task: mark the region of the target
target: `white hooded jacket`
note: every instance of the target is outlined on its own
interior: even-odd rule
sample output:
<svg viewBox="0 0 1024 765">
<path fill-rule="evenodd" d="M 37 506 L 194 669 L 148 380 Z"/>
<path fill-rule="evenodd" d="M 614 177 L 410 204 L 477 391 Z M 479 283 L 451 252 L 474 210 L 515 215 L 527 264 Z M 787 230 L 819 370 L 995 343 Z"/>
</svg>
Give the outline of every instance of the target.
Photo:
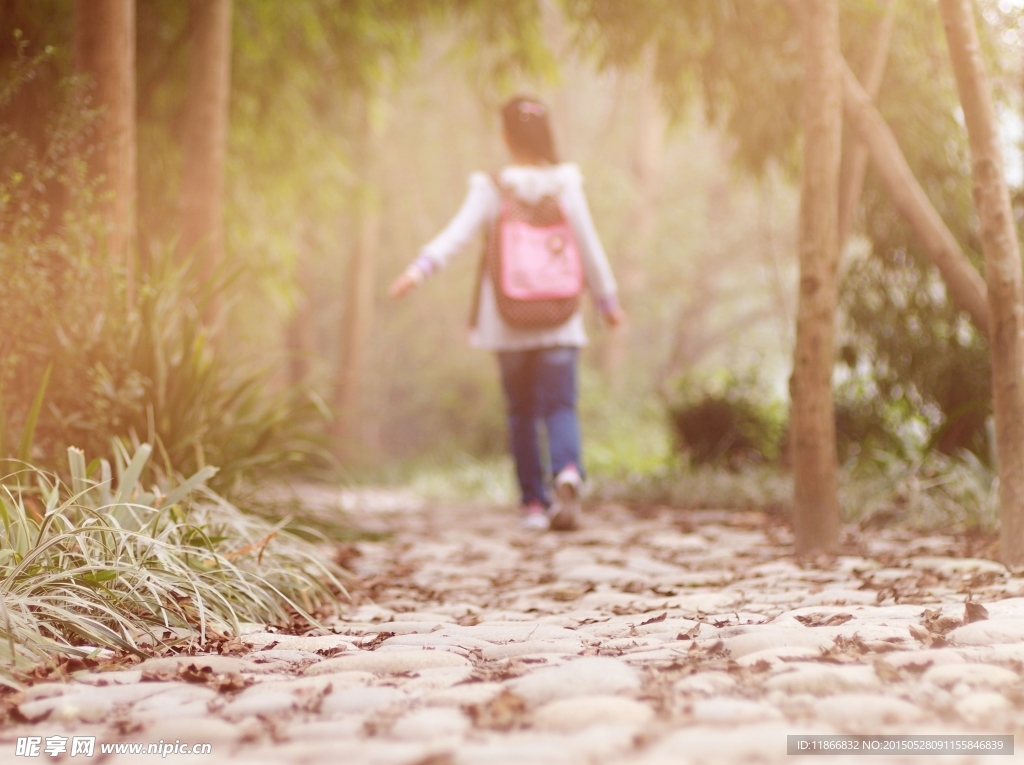
<svg viewBox="0 0 1024 765">
<path fill-rule="evenodd" d="M 547 195 L 555 195 L 576 236 L 583 262 L 586 284 L 599 305 L 614 305 L 616 284 L 602 246 L 595 230 L 583 189 L 582 175 L 577 165 L 565 163 L 551 166 L 507 166 L 499 173 L 500 182 L 524 201 L 532 205 Z M 581 347 L 588 343 L 580 310 L 562 324 L 544 329 L 523 329 L 507 325 L 498 312 L 492 284 L 485 274 L 482 282 L 477 320 L 470 341 L 473 346 L 498 351 L 508 351 L 561 346 Z M 421 250 L 415 264 L 425 276 L 443 267 L 472 241 L 482 229 L 492 224 L 500 212 L 500 193 L 489 176 L 480 172 L 470 175 L 468 193 L 458 213 L 442 231 Z"/>
</svg>

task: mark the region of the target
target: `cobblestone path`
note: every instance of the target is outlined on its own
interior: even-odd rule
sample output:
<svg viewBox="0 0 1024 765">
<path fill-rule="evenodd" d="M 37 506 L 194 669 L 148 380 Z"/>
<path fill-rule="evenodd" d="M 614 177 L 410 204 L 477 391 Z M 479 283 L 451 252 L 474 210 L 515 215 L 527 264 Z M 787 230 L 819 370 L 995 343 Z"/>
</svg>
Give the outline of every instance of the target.
<svg viewBox="0 0 1024 765">
<path fill-rule="evenodd" d="M 213 752 L 204 756 L 169 754 L 164 762 L 328 763 L 410 765 L 572 763 L 671 765 L 794 761 L 786 752 L 788 734 L 831 733 L 893 734 L 1012 733 L 1024 729 L 1024 581 L 991 560 L 966 557 L 962 541 L 875 531 L 849 538 L 845 556 L 800 566 L 789 553 L 789 531 L 761 513 L 651 511 L 638 516 L 614 505 L 589 509 L 584 530 L 566 534 L 520 532 L 510 511 L 396 501 L 356 517 L 389 537 L 342 551 L 355 575 L 351 601 L 323 632 L 295 637 L 254 625 L 215 655 L 164 657 L 116 671 L 77 673 L 70 681 L 37 683 L 18 699 L 16 722 L 0 732 L 0 762 L 30 762 L 14 753 L 17 738 L 96 735 L 97 742 L 210 742 Z M 948 756 L 880 756 L 844 758 L 839 762 L 1010 762 L 1010 758 L 966 753 Z M 105 755 L 104 763 L 156 762 L 158 756 Z M 835 762 L 832 756 L 796 759 L 796 763 Z"/>
</svg>

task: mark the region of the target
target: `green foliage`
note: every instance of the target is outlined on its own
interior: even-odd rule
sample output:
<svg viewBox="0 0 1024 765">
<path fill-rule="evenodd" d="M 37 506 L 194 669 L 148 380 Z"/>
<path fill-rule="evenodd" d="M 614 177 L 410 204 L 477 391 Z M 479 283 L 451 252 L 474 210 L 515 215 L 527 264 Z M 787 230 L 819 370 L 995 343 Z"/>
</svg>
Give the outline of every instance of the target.
<svg viewBox="0 0 1024 765">
<path fill-rule="evenodd" d="M 656 402 L 629 396 L 617 396 L 595 370 L 584 367 L 582 373 L 580 400 L 580 415 L 584 432 L 583 459 L 588 475 L 615 480 L 658 474 L 673 462 L 672 435 L 665 421 L 664 413 Z"/>
<path fill-rule="evenodd" d="M 515 484 L 513 466 L 508 456 L 479 459 L 467 454 L 459 454 L 448 461 L 416 470 L 409 484 L 410 490 L 417 496 L 429 501 L 450 502 L 461 502 L 474 501 L 497 505 L 509 506 L 519 502 L 518 489 Z"/>
<path fill-rule="evenodd" d="M 658 472 L 615 479 L 599 478 L 594 493 L 599 499 L 640 507 L 659 505 L 683 509 L 760 510 L 788 513 L 792 505 L 793 478 L 773 465 L 747 463 L 733 470 L 711 465 L 681 465 L 666 467 Z"/>
<path fill-rule="evenodd" d="M 437 3 L 434 17 L 443 18 L 445 10 L 455 17 L 460 39 L 453 47 L 454 56 L 464 65 L 471 87 L 492 106 L 496 106 L 495 97 L 506 97 L 516 81 L 528 76 L 537 79 L 550 79 L 557 75 L 557 64 L 544 38 L 542 4 L 536 0 L 507 0 L 498 4 L 487 0 L 454 0 Z"/>
<path fill-rule="evenodd" d="M 991 393 L 987 343 L 962 314 L 951 307 L 933 269 L 910 262 L 905 250 L 899 247 L 853 265 L 845 280 L 842 303 L 850 329 L 841 351 L 840 364 L 874 395 L 861 398 L 868 417 L 880 423 L 892 422 L 894 415 L 921 423 L 927 434 L 924 443 L 949 455 L 966 448 L 985 460 L 990 456 L 985 424 L 991 412 Z M 894 430 L 889 425 L 882 432 Z"/>
<path fill-rule="evenodd" d="M 279 475 L 327 458 L 322 432 L 329 413 L 325 405 L 314 393 L 300 388 L 275 386 L 274 371 L 269 362 L 260 367 L 236 358 L 223 345 L 223 341 L 202 322 L 204 300 L 214 296 L 208 292 L 195 300 L 198 285 L 188 266 L 174 267 L 167 263 L 145 279 L 138 295 L 137 313 L 129 317 L 128 342 L 114 353 L 127 360 L 127 378 L 141 381 L 143 396 L 134 403 L 119 395 L 106 401 L 111 408 L 124 407 L 119 419 L 125 423 L 124 432 L 157 443 L 166 471 L 189 474 L 209 464 L 224 466 L 210 484 L 219 491 L 234 491 L 243 480 Z M 123 390 L 125 386 L 114 384 L 112 390 Z"/>
<path fill-rule="evenodd" d="M 78 81 L 70 80 L 61 86 L 62 99 L 47 117 L 42 147 L 4 123 L 0 129 L 0 270 L 0 301 L 4 306 L 3 330 L 0 334 L 0 458 L 13 455 L 54 469 L 72 443 L 110 459 L 113 439 L 143 439 L 159 444 L 162 472 L 190 474 L 211 463 L 225 466 L 212 483 L 219 490 L 233 489 L 243 477 L 265 476 L 320 454 L 325 407 L 314 395 L 275 385 L 271 358 L 256 367 L 218 341 L 201 322 L 203 304 L 225 285 L 200 284 L 186 265 L 176 266 L 156 251 L 139 287 L 135 311 L 125 307 L 124 273 L 107 259 L 94 211 L 96 200 L 83 170 L 92 113 Z M 32 65 L 21 57 L 2 91 L 9 95 L 31 79 Z"/>
<path fill-rule="evenodd" d="M 863 198 L 863 231 L 871 246 L 871 256 L 852 259 L 842 281 L 841 307 L 846 329 L 840 354 L 841 364 L 854 379 L 865 381 L 874 394 L 870 407 L 876 420 L 891 422 L 894 412 L 925 427 L 925 445 L 952 456 L 967 448 L 982 460 L 990 458 L 985 423 L 992 409 L 988 345 L 962 312 L 950 303 L 944 285 L 917 238 L 900 217 L 875 177 L 869 172 Z M 912 170 L 967 255 L 980 267 L 981 260 L 971 188 L 970 162 L 965 132 L 957 117 L 957 94 L 947 60 L 941 22 L 933 3 L 899 3 L 887 73 L 878 105 L 896 136 Z M 860 41 L 862 59 L 870 48 L 870 18 L 852 18 L 846 21 L 851 41 Z M 990 63 L 997 82 L 1001 75 L 997 59 Z M 983 23 L 981 31 L 991 54 L 991 39 Z"/>
<path fill-rule="evenodd" d="M 86 181 L 83 157 L 89 155 L 85 136 L 95 112 L 88 107 L 81 82 L 73 79 L 61 83 L 58 98 L 39 132 L 24 134 L 5 121 L 0 125 L 0 225 L 0 303 L 5 307 L 0 343 L 0 459 L 12 455 L 27 459 L 37 432 L 49 429 L 55 392 L 82 387 L 81 365 L 57 364 L 53 354 L 89 357 L 103 332 L 108 302 L 117 299 L 107 280 L 116 277 L 109 268 L 97 268 L 92 253 L 103 248 L 91 233 L 100 229 L 92 213 L 94 198 L 92 185 Z M 40 66 L 51 57 L 47 52 L 29 59 L 22 44 L 0 89 L 0 109 L 6 110 L 35 77 Z"/>
<path fill-rule="evenodd" d="M 905 459 L 920 453 L 923 442 L 919 439 L 915 444 L 912 432 L 908 432 L 912 423 L 918 423 L 922 429 L 926 426 L 915 419 L 915 412 L 903 396 L 884 397 L 879 396 L 871 379 L 863 380 L 849 380 L 834 387 L 834 404 L 837 456 L 840 463 L 847 463 L 882 453 Z"/>
<path fill-rule="evenodd" d="M 167 475 L 192 473 L 211 463 L 225 466 L 211 482 L 218 491 L 233 491 L 243 479 L 267 478 L 291 470 L 323 455 L 323 424 L 329 413 L 314 394 L 292 387 L 275 389 L 273 369 L 244 362 L 222 346 L 202 321 L 202 297 L 196 300 L 197 285 L 187 268 L 167 266 L 145 277 L 138 293 L 137 310 L 127 315 L 113 310 L 106 318 L 105 330 L 85 355 L 78 345 L 79 335 L 71 328 L 67 345 L 49 344 L 54 379 L 36 435 L 37 454 L 49 465 L 68 444 L 81 443 L 93 453 L 108 455 L 112 439 L 146 440 L 158 445 L 160 469 Z"/>
<path fill-rule="evenodd" d="M 998 483 L 993 469 L 983 464 L 968 451 L 954 457 L 932 452 L 916 460 L 907 460 L 877 452 L 872 459 L 846 465 L 841 469 L 840 498 L 844 521 L 859 524 L 864 528 L 893 526 L 917 532 L 961 533 L 976 530 L 991 532 L 998 527 Z M 614 480 L 600 478 L 595 493 L 600 499 L 641 507 L 655 505 L 692 509 L 760 510 L 790 514 L 792 506 L 792 477 L 775 466 L 747 464 L 737 471 L 709 465 L 691 466 L 684 465 L 647 475 Z"/>
<path fill-rule="evenodd" d="M 302 290 L 326 286 L 328 309 L 320 312 L 322 360 L 312 381 L 325 394 L 335 373 L 319 374 L 336 353 L 342 275 L 351 232 L 345 214 L 353 199 L 366 191 L 366 178 L 359 177 L 358 102 L 370 102 L 371 120 L 380 127 L 392 119 L 380 97 L 396 85 L 418 53 L 425 30 L 457 25 L 468 44 L 459 47 L 447 39 L 445 55 L 474 76 L 489 72 L 506 81 L 514 71 L 551 69 L 539 36 L 540 9 L 534 0 L 497 4 L 466 0 L 426 3 L 410 0 L 288 3 L 248 0 L 234 3 L 231 106 L 226 185 L 228 266 L 234 273 L 231 320 L 218 340 L 203 331 L 197 317 L 204 297 L 185 271 L 172 269 L 166 254 L 176 235 L 180 161 L 179 118 L 186 91 L 189 52 L 187 4 L 157 1 L 139 4 L 137 22 L 140 296 L 137 314 L 126 314 L 122 273 L 95 264 L 106 261 L 92 214 L 96 200 L 85 174 L 92 118 L 87 87 L 69 77 L 72 19 L 68 5 L 42 0 L 34 4 L 19 2 L 1 24 L 20 23 L 33 42 L 17 55 L 0 46 L 0 62 L 15 64 L 17 76 L 4 78 L 4 99 L 20 98 L 3 116 L 1 202 L 5 200 L 0 261 L 6 279 L 0 291 L 11 320 L 0 334 L 0 411 L 12 453 L 17 446 L 44 368 L 54 367 L 34 439 L 35 458 L 52 466 L 71 442 L 108 457 L 112 437 L 156 442 L 161 470 L 189 472 L 211 461 L 224 466 L 213 482 L 221 491 L 235 486 L 239 475 L 286 467 L 319 448 L 309 431 L 322 432 L 322 406 L 305 392 L 280 390 L 282 326 Z M 467 446 L 485 454 L 504 442 L 496 391 L 482 386 L 476 359 L 467 359 L 456 386 L 438 379 L 439 396 L 410 380 L 413 400 L 437 404 L 438 420 L 412 427 L 415 445 L 434 444 L 437 433 L 451 433 L 449 454 Z"/>
<path fill-rule="evenodd" d="M 786 425 L 786 411 L 778 401 L 774 401 L 753 372 L 739 375 L 725 371 L 704 379 L 694 376 L 684 377 L 675 385 L 679 396 L 668 404 L 668 413 L 679 448 L 696 464 L 720 464 L 737 467 L 744 462 L 776 462 L 780 457 Z"/>
<path fill-rule="evenodd" d="M 765 463 L 779 465 L 785 462 L 788 434 L 788 414 L 786 406 L 771 393 L 753 370 L 740 374 L 722 370 L 711 376 L 692 375 L 679 380 L 675 387 L 678 395 L 668 403 L 668 417 L 675 435 L 677 448 L 696 465 L 706 464 L 735 468 L 745 463 Z M 910 459 L 926 446 L 927 424 L 915 418 L 916 412 L 904 396 L 879 397 L 871 379 L 850 378 L 836 385 L 835 400 L 836 444 L 838 461 L 843 464 L 871 458 L 880 453 L 895 459 Z"/>
<path fill-rule="evenodd" d="M 845 517 L 864 526 L 897 525 L 920 531 L 941 530 L 945 533 L 979 530 L 990 532 L 998 528 L 998 482 L 993 468 L 984 464 L 967 450 L 953 457 L 933 451 L 918 459 L 907 461 L 878 452 L 873 460 L 863 461 L 847 473 L 841 485 L 840 497 Z"/>
<path fill-rule="evenodd" d="M 100 648 L 139 653 L 142 640 L 160 645 L 164 631 L 205 641 L 212 632 L 238 635 L 242 624 L 287 620 L 293 612 L 315 625 L 314 610 L 332 602 L 343 591 L 340 569 L 327 562 L 312 544 L 302 541 L 282 527 L 245 515 L 203 486 L 216 470 L 207 467 L 182 483 L 146 490 L 140 480 L 152 448 L 143 444 L 130 459 L 119 452 L 114 483 L 110 464 L 102 459 L 87 466 L 81 450 L 68 450 L 70 481 L 65 484 L 54 474 L 22 465 L 0 482 L 0 682 L 13 683 L 11 671 L 58 654 L 86 657 Z"/>
<path fill-rule="evenodd" d="M 863 196 L 862 230 L 870 244 L 870 255 L 853 262 L 844 275 L 841 298 L 843 322 L 841 375 L 853 381 L 838 402 L 839 427 L 853 443 L 901 450 L 907 425 L 926 428 L 925 443 L 950 455 L 967 448 L 984 460 L 989 458 L 984 424 L 991 409 L 986 343 L 950 301 L 923 248 L 899 216 L 871 172 Z M 796 177 L 795 147 L 799 131 L 801 65 L 798 29 L 777 0 L 700 0 L 679 6 L 663 0 L 625 4 L 607 0 L 569 0 L 566 6 L 577 22 L 581 37 L 607 66 L 636 63 L 646 47 L 653 46 L 657 56 L 656 72 L 667 102 L 680 106 L 699 93 L 712 121 L 736 140 L 735 163 L 756 175 L 775 164 Z M 878 105 L 930 199 L 971 259 L 980 264 L 966 137 L 958 118 L 958 100 L 937 8 L 928 0 L 898 1 L 888 64 Z M 1007 103 L 1019 86 L 1003 31 L 1016 29 L 1021 13 L 1006 4 L 982 3 L 979 18 L 984 52 L 999 98 Z M 876 0 L 841 2 L 842 52 L 855 71 L 862 71 L 875 52 L 875 29 L 886 5 Z M 876 401 L 852 388 L 870 389 Z"/>
<path fill-rule="evenodd" d="M 52 364 L 47 366 L 44 372 L 37 391 L 28 410 L 23 429 L 18 456 L 19 461 L 28 461 L 31 457 L 31 453 L 39 417 L 45 397 L 47 388 L 52 371 Z M 1 455 L 4 450 L 0 450 Z"/>
<path fill-rule="evenodd" d="M 802 74 L 799 43 L 795 26 L 778 0 L 691 0 L 683 4 L 665 0 L 625 3 L 614 0 L 567 0 L 565 6 L 577 25 L 580 44 L 593 52 L 604 67 L 633 66 L 650 46 L 656 54 L 655 72 L 666 103 L 678 118 L 684 115 L 688 106 L 700 96 L 710 123 L 722 125 L 737 140 L 735 162 L 745 169 L 761 175 L 773 160 L 795 170 L 794 153 L 799 126 L 799 102 Z"/>
</svg>

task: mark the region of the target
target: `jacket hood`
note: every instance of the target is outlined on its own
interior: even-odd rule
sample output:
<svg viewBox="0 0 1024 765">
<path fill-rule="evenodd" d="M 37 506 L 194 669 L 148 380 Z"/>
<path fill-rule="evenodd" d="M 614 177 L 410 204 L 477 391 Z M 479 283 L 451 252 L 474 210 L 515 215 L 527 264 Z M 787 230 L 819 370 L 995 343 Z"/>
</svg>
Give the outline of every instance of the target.
<svg viewBox="0 0 1024 765">
<path fill-rule="evenodd" d="M 511 189 L 516 196 L 528 204 L 534 204 L 547 195 L 555 196 L 568 187 L 582 185 L 582 175 L 577 165 L 573 163 L 563 163 L 557 165 L 541 167 L 518 165 L 507 166 L 498 174 L 501 183 Z"/>
</svg>

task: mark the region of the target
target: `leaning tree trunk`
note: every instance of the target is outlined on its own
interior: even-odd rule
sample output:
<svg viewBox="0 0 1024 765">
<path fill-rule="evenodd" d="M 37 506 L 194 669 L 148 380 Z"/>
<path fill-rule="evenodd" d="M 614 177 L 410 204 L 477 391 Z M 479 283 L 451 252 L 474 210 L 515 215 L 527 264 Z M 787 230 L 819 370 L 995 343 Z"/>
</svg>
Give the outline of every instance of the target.
<svg viewBox="0 0 1024 765">
<path fill-rule="evenodd" d="M 999 482 L 1000 516 L 1000 554 L 1005 564 L 1016 566 L 1024 565 L 1024 295 L 1019 248 L 1000 145 L 998 119 L 994 108 L 991 89 L 982 56 L 970 0 L 939 0 L 948 46 L 970 143 L 974 192 L 987 278 L 993 391 Z"/>
<path fill-rule="evenodd" d="M 842 253 L 853 227 L 853 223 L 861 198 L 869 155 L 868 149 L 862 140 L 853 136 L 850 141 L 848 154 L 844 159 L 842 167 L 839 201 L 839 247 Z M 891 36 L 895 18 L 896 0 L 885 0 L 886 6 L 884 14 L 877 26 L 874 36 L 875 47 L 864 75 L 864 88 L 872 102 L 876 101 L 879 93 L 891 42 Z"/>
<path fill-rule="evenodd" d="M 93 101 L 103 110 L 96 125 L 97 149 L 90 159 L 90 169 L 93 175 L 104 178 L 101 189 L 105 194 L 101 209 L 104 221 L 107 253 L 111 261 L 124 268 L 128 306 L 133 306 L 135 273 L 133 252 L 137 185 L 136 155 L 135 76 L 135 0 L 75 0 L 73 54 L 76 71 L 91 78 L 94 86 Z"/>
<path fill-rule="evenodd" d="M 791 435 L 794 465 L 794 526 L 797 555 L 834 552 L 839 541 L 838 475 L 831 379 L 834 362 L 834 330 L 837 295 L 838 237 L 837 225 L 842 116 L 842 84 L 840 76 L 839 17 L 837 0 L 805 0 L 802 26 L 804 71 L 803 98 L 803 156 L 799 234 L 800 282 L 792 387 Z"/>
<path fill-rule="evenodd" d="M 228 123 L 231 43 L 231 0 L 189 0 L 189 65 L 187 93 L 184 110 L 182 179 L 180 193 L 181 238 L 179 243 L 180 253 L 198 259 L 201 282 L 209 285 L 224 256 L 224 231 L 223 214 L 224 170 Z M 213 322 L 218 310 L 215 300 L 207 307 L 206 319 Z"/>
<path fill-rule="evenodd" d="M 338 455 L 343 458 L 355 455 L 361 442 L 362 410 L 362 387 L 365 374 L 367 350 L 372 323 L 376 252 L 380 229 L 380 216 L 371 176 L 373 155 L 378 149 L 377 132 L 371 115 L 371 96 L 365 93 L 358 96 L 359 123 L 354 158 L 357 166 L 358 186 L 353 213 L 354 240 L 348 268 L 344 312 L 340 340 L 340 363 L 335 382 L 334 401 L 335 422 L 334 429 Z"/>
<path fill-rule="evenodd" d="M 959 244 L 934 207 L 910 168 L 893 134 L 846 63 L 842 62 L 844 108 L 848 123 L 868 149 L 873 167 L 895 207 L 921 240 L 926 253 L 941 274 L 954 303 L 968 314 L 977 328 L 987 336 L 989 331 L 989 316 L 985 282 L 964 254 Z"/>
</svg>

